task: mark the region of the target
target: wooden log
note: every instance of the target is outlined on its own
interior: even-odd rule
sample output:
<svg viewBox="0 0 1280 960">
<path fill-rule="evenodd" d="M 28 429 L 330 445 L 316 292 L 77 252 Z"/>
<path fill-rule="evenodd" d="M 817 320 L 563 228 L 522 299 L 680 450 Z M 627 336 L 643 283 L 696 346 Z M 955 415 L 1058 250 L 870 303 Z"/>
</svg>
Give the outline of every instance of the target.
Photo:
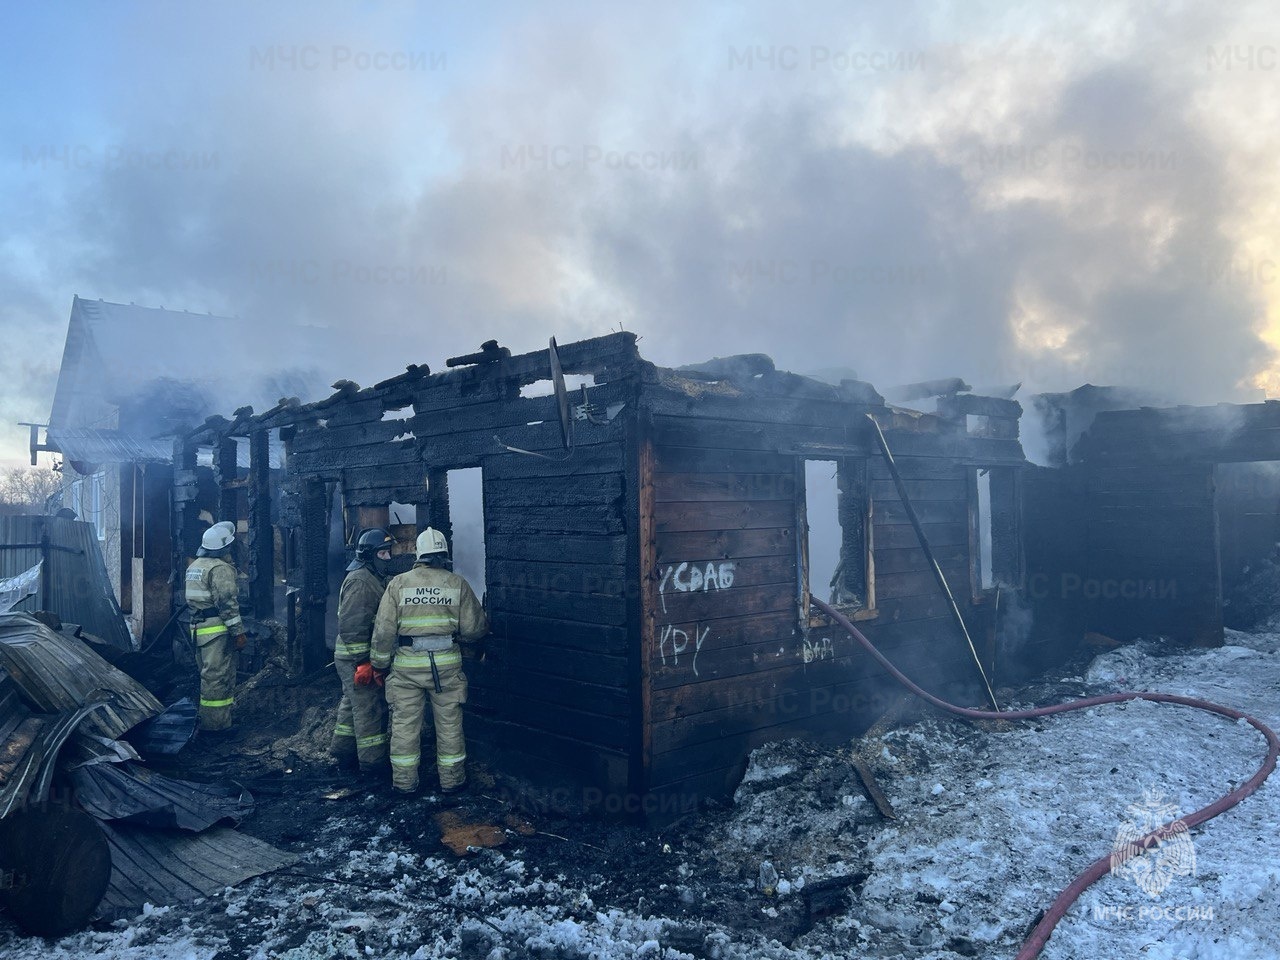
<svg viewBox="0 0 1280 960">
<path fill-rule="evenodd" d="M 662 473 L 655 475 L 655 499 L 659 502 L 687 502 L 777 500 L 793 501 L 798 493 L 795 471 L 784 473 Z"/>
<path fill-rule="evenodd" d="M 763 473 L 794 474 L 794 456 L 770 452 L 696 447 L 656 446 L 655 451 L 655 473 L 690 473 L 703 474 L 726 473 Z"/>
<path fill-rule="evenodd" d="M 789 501 L 752 501 L 727 503 L 668 503 L 655 505 L 655 531 L 658 537 L 671 532 L 755 529 L 785 527 L 795 522 L 795 505 Z"/>
<path fill-rule="evenodd" d="M 777 556 L 795 557 L 795 527 L 790 523 L 784 527 L 753 529 L 664 532 L 656 538 L 656 555 L 659 563 L 680 562 L 694 556 L 699 560 L 738 559 L 754 557 Z"/>
</svg>

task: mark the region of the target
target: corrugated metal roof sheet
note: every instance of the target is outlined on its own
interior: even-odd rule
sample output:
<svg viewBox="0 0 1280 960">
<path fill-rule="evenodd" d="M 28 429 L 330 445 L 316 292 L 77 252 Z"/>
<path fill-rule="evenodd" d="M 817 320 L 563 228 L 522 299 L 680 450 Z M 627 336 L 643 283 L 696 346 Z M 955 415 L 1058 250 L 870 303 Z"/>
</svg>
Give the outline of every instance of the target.
<svg viewBox="0 0 1280 960">
<path fill-rule="evenodd" d="M 208 896 L 253 877 L 289 866 L 298 860 L 298 856 L 281 850 L 264 841 L 226 827 L 219 827 L 197 834 L 155 831 L 119 823 L 100 823 L 111 845 L 113 870 L 109 888 L 99 907 L 99 915 L 105 917 L 132 917 L 146 903 L 161 905 L 185 902 Z"/>
<path fill-rule="evenodd" d="M 133 643 L 109 580 L 94 525 L 86 522 L 48 516 L 0 516 L 0 577 L 15 577 L 45 559 L 41 595 L 27 599 L 16 605 L 19 610 L 32 611 L 44 608 L 68 622 L 80 624 L 84 630 L 108 644 L 123 650 L 133 650 Z M 49 544 L 47 552 L 41 545 L 47 535 Z"/>
<path fill-rule="evenodd" d="M 11 675 L 29 701 L 45 712 L 56 713 L 77 709 L 92 701 L 106 699 L 106 705 L 85 720 L 85 728 L 114 739 L 144 720 L 161 712 L 163 705 L 147 690 L 127 675 L 105 661 L 83 642 L 53 631 L 26 613 L 0 614 L 0 663 Z"/>
<path fill-rule="evenodd" d="M 118 431 L 87 428 L 50 427 L 47 431 L 47 443 L 60 451 L 67 460 L 95 464 L 143 462 L 172 462 L 173 443 L 171 439 L 150 439 L 135 437 Z"/>
<path fill-rule="evenodd" d="M 237 825 L 254 810 L 254 801 L 251 794 L 235 784 L 205 784 L 172 779 L 133 762 L 108 763 L 77 766 L 71 773 L 77 800 L 86 811 L 100 820 L 122 821 L 158 829 L 175 829 L 199 832 L 217 824 Z"/>
<path fill-rule="evenodd" d="M 94 706 L 66 710 L 59 714 L 32 713 L 18 683 L 4 669 L 0 669 L 0 819 L 28 804 L 43 801 L 52 777 L 53 765 L 63 744 Z"/>
</svg>

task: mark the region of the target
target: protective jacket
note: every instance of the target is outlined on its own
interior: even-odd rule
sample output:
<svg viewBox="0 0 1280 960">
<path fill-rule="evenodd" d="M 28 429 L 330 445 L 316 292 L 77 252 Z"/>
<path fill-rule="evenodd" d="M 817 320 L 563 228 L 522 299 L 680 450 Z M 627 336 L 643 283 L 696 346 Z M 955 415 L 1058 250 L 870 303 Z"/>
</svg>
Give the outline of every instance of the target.
<svg viewBox="0 0 1280 960">
<path fill-rule="evenodd" d="M 192 612 L 193 637 L 198 645 L 203 645 L 223 635 L 235 636 L 245 632 L 239 608 L 236 568 L 224 559 L 215 557 L 201 557 L 193 561 L 186 571 L 185 590 L 187 603 Z"/>
<path fill-rule="evenodd" d="M 450 651 L 456 639 L 471 640 L 482 638 L 489 630 L 487 615 L 475 593 L 463 577 L 450 571 L 419 562 L 410 570 L 391 579 L 380 602 L 373 630 L 370 659 L 375 668 L 387 670 L 394 661 L 400 669 L 431 668 L 427 652 Z"/>
<path fill-rule="evenodd" d="M 368 565 L 364 564 L 346 575 L 340 590 L 337 613 L 339 631 L 335 642 L 334 661 L 350 661 L 357 664 L 370 658 L 370 643 L 374 622 L 387 582 Z"/>
</svg>

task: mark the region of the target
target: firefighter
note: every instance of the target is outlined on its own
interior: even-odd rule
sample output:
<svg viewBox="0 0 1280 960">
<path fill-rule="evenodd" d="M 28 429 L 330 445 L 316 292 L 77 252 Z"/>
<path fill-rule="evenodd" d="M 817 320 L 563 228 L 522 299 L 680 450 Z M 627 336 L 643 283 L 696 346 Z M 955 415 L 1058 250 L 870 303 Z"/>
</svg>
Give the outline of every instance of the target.
<svg viewBox="0 0 1280 960">
<path fill-rule="evenodd" d="M 386 723 L 386 701 L 383 686 L 371 682 L 370 642 L 374 621 L 385 587 L 394 540 L 385 529 L 365 530 L 358 540 L 356 552 L 340 591 L 337 611 L 339 632 L 335 642 L 334 665 L 341 683 L 343 694 L 339 704 L 331 751 L 340 764 L 367 774 L 378 773 L 387 766 L 388 754 Z"/>
<path fill-rule="evenodd" d="M 462 790 L 466 782 L 462 706 L 466 702 L 467 687 L 458 640 L 478 640 L 488 632 L 488 619 L 470 584 L 450 569 L 447 541 L 442 533 L 428 526 L 416 539 L 417 561 L 410 571 L 392 578 L 382 598 L 373 630 L 371 657 L 372 683 L 384 679 L 390 716 L 390 759 L 394 789 L 412 794 L 419 784 L 420 742 L 425 699 L 430 698 L 436 735 L 436 760 L 442 793 L 449 794 Z"/>
<path fill-rule="evenodd" d="M 195 643 L 201 679 L 199 717 L 200 730 L 211 733 L 232 733 L 231 721 L 236 670 L 232 647 L 233 636 L 235 650 L 243 649 L 247 642 L 238 602 L 237 571 L 230 561 L 230 552 L 235 540 L 235 523 L 225 520 L 210 527 L 203 535 L 197 558 L 188 567 L 185 578 L 185 596 L 191 615 L 192 637 Z"/>
</svg>

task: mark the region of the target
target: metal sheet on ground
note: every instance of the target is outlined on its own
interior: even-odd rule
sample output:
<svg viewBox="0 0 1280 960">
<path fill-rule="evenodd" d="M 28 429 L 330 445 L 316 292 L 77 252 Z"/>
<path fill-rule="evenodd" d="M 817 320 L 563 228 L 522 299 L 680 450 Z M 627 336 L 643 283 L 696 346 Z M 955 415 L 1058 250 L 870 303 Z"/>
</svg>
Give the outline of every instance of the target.
<svg viewBox="0 0 1280 960">
<path fill-rule="evenodd" d="M 103 763 L 78 767 L 71 774 L 78 801 L 86 811 L 102 820 L 124 821 L 157 829 L 175 829 L 198 832 L 220 823 L 236 825 L 252 812 L 254 805 L 252 795 L 237 785 L 203 784 L 170 778 L 133 763 Z"/>
<path fill-rule="evenodd" d="M 199 834 L 170 833 L 122 824 L 101 823 L 111 847 L 113 870 L 109 886 L 99 908 L 99 916 L 104 918 L 133 917 L 146 902 L 157 906 L 186 902 L 210 895 L 251 878 L 292 865 L 298 857 L 261 840 L 225 827 L 218 827 Z"/>
</svg>

